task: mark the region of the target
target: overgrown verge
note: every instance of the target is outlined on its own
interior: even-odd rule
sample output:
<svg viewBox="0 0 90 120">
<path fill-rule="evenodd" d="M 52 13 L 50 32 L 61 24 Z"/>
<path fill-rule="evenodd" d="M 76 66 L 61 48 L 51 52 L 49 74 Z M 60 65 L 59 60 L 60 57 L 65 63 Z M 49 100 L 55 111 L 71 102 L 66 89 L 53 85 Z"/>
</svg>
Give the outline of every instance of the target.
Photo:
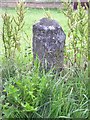
<svg viewBox="0 0 90 120">
<path fill-rule="evenodd" d="M 67 9 L 67 13 L 65 13 L 69 18 L 69 22 L 68 22 L 70 30 L 68 37 L 69 37 L 70 41 L 68 46 L 66 46 L 65 57 L 65 67 L 63 71 L 62 70 L 59 77 L 58 75 L 53 73 L 53 69 L 47 72 L 43 69 L 44 70 L 40 71 L 40 64 L 38 58 L 33 62 L 31 48 L 29 47 L 26 49 L 24 55 L 22 55 L 22 51 L 20 49 L 20 44 L 22 29 L 24 25 L 24 5 L 23 3 L 19 3 L 17 8 L 17 18 L 13 18 L 9 16 L 5 13 L 3 16 L 3 32 L 2 37 L 5 53 L 4 51 L 4 56 L 2 60 L 2 74 L 3 86 L 2 95 L 0 99 L 2 102 L 2 104 L 0 104 L 0 108 L 2 109 L 2 117 L 7 119 L 16 118 L 20 119 L 23 118 L 87 118 L 89 110 L 88 109 L 88 99 L 87 86 L 86 86 L 88 78 L 88 73 L 87 66 L 82 67 L 83 63 L 82 60 L 85 55 L 85 59 L 87 59 L 87 49 L 84 45 L 85 42 L 87 46 L 87 30 L 86 26 L 87 22 L 87 16 L 84 20 L 85 10 L 80 6 L 79 6 L 77 11 L 73 11 L 72 7 L 71 9 Z M 19 54 L 17 57 L 16 53 Z M 83 16 L 82 14 L 81 10 L 82 12 L 83 10 Z M 75 18 L 76 15 L 76 20 Z"/>
</svg>

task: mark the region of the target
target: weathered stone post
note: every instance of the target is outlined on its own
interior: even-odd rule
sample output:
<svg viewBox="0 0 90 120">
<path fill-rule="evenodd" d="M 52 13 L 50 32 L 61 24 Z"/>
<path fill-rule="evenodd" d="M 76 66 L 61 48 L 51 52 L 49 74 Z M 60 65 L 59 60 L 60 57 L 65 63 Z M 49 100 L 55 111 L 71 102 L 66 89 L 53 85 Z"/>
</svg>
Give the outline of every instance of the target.
<svg viewBox="0 0 90 120">
<path fill-rule="evenodd" d="M 34 58 L 35 60 L 37 54 L 40 60 L 42 65 L 45 67 L 47 63 L 47 70 L 49 67 L 49 69 L 53 67 L 57 70 L 58 69 L 60 69 L 61 70 L 63 66 L 64 54 L 63 56 L 65 42 L 66 36 L 61 27 L 55 20 L 52 20 L 48 18 L 42 18 L 39 22 L 33 25 L 33 51 Z"/>
</svg>

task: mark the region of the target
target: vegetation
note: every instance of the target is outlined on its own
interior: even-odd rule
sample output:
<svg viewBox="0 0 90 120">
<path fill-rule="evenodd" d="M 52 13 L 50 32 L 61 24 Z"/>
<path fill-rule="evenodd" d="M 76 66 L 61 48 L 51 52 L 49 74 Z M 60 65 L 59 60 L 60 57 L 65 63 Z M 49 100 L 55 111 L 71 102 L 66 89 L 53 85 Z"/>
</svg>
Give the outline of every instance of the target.
<svg viewBox="0 0 90 120">
<path fill-rule="evenodd" d="M 87 86 L 88 80 L 87 57 L 87 38 L 88 26 L 87 28 L 88 20 L 88 15 L 84 9 L 79 4 L 77 12 L 76 10 L 75 12 L 69 4 L 65 4 L 66 11 L 52 10 L 37 10 L 37 11 L 41 12 L 40 15 L 44 12 L 44 15 L 54 16 L 53 12 L 59 14 L 55 16 L 58 22 L 61 17 L 60 22 L 62 22 L 62 27 L 64 28 L 67 35 L 64 54 L 65 54 L 64 68 L 59 75 L 57 73 L 53 73 L 53 68 L 47 72 L 44 69 L 40 70 L 40 64 L 38 56 L 34 62 L 33 59 L 31 41 L 29 36 L 28 25 L 35 23 L 33 21 L 29 24 L 30 19 L 29 18 L 32 13 L 25 17 L 25 7 L 23 3 L 19 3 L 17 7 L 17 12 L 14 17 L 13 14 L 14 10 L 11 15 L 6 12 L 2 17 L 3 24 L 2 25 L 2 41 L 4 53 L 3 51 L 1 56 L 2 62 L 1 68 L 2 74 L 2 83 L 3 85 L 2 94 L 0 98 L 0 109 L 2 109 L 2 117 L 10 119 L 11 118 L 19 118 L 17 119 L 26 118 L 87 118 L 89 113 L 88 106 L 88 93 Z M 41 16 L 39 16 L 36 20 L 40 19 Z M 62 19 L 67 17 L 69 19 Z M 33 12 L 37 12 L 34 9 Z M 37 14 L 35 13 L 35 14 L 37 18 Z"/>
</svg>

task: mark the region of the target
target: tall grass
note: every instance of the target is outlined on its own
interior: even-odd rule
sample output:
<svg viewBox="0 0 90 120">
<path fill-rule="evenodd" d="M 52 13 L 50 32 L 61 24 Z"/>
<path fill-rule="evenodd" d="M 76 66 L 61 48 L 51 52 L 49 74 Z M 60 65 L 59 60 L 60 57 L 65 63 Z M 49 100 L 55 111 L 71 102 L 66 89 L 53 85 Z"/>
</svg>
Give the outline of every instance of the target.
<svg viewBox="0 0 90 120">
<path fill-rule="evenodd" d="M 41 84 L 41 86 L 43 81 L 45 82 L 46 80 L 46 84 L 44 84 L 44 88 L 42 85 L 41 88 L 43 88 L 42 91 L 41 97 L 39 96 L 40 101 L 42 101 L 45 103 L 42 103 L 37 114 L 43 118 L 71 118 L 84 118 L 88 116 L 88 101 L 86 85 L 87 76 L 85 79 L 85 72 L 84 74 L 81 72 L 77 73 L 79 74 L 79 76 L 75 75 L 75 79 L 74 76 L 75 73 L 73 71 L 69 71 L 67 75 L 66 74 L 56 79 L 56 76 L 52 81 L 52 78 L 50 79 L 50 74 L 49 77 L 49 81 L 48 79 L 44 80 L 42 78 Z M 45 75 L 46 76 L 49 74 Z M 52 77 L 52 73 L 51 75 Z M 42 96 L 43 95 L 45 96 Z"/>
<path fill-rule="evenodd" d="M 79 69 L 77 69 L 77 74 L 74 69 L 71 69 L 66 72 L 62 71 L 61 75 L 59 76 L 56 75 L 58 74 L 54 74 L 52 70 L 51 70 L 46 73 L 44 70 L 40 71 L 39 66 L 40 68 L 39 63 L 37 59 L 34 63 L 34 66 L 30 68 L 30 65 L 28 65 L 29 69 L 25 68 L 26 66 L 27 65 L 23 65 L 20 70 L 19 66 L 22 66 L 22 61 L 26 59 L 23 59 L 17 68 L 19 69 L 17 73 L 17 76 L 13 77 L 9 77 L 9 80 L 5 82 L 4 89 L 3 93 L 6 94 L 6 98 L 4 94 L 1 98 L 5 99 L 3 106 L 3 111 L 4 117 L 13 118 L 23 118 L 21 117 L 30 118 L 77 118 L 87 118 L 88 116 L 88 96 L 86 84 L 87 84 L 88 76 L 88 71 L 83 71 Z"/>
</svg>

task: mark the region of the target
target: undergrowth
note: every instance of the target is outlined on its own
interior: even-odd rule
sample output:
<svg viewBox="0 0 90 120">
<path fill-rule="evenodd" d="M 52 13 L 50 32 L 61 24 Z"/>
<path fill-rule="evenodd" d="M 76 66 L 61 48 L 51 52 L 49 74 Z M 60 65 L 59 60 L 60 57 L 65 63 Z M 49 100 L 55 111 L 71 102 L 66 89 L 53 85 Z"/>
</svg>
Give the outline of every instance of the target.
<svg viewBox="0 0 90 120">
<path fill-rule="evenodd" d="M 2 101 L 3 101 L 2 105 L 4 105 L 2 107 L 4 118 L 51 118 L 62 118 L 60 117 L 68 118 L 72 117 L 73 118 L 84 118 L 88 117 L 88 96 L 86 84 L 87 84 L 88 76 L 88 72 L 87 70 L 85 71 L 78 69 L 77 68 L 77 73 L 73 68 L 69 70 L 67 69 L 61 72 L 60 76 L 57 76 L 57 74 L 55 74 L 54 75 L 53 70 L 51 70 L 47 72 L 44 70 L 40 71 L 40 65 L 38 61 L 39 60 L 36 60 L 33 67 L 29 65 L 27 66 L 31 68 L 25 68 L 18 70 L 17 75 L 13 77 L 11 76 L 5 81 L 4 85 L 3 94 L 1 97 Z M 20 67 L 22 65 L 23 61 L 21 62 L 20 60 L 21 64 L 19 62 Z M 26 67 L 26 65 L 22 66 L 25 67 Z M 17 69 L 19 67 L 18 65 Z"/>
</svg>

